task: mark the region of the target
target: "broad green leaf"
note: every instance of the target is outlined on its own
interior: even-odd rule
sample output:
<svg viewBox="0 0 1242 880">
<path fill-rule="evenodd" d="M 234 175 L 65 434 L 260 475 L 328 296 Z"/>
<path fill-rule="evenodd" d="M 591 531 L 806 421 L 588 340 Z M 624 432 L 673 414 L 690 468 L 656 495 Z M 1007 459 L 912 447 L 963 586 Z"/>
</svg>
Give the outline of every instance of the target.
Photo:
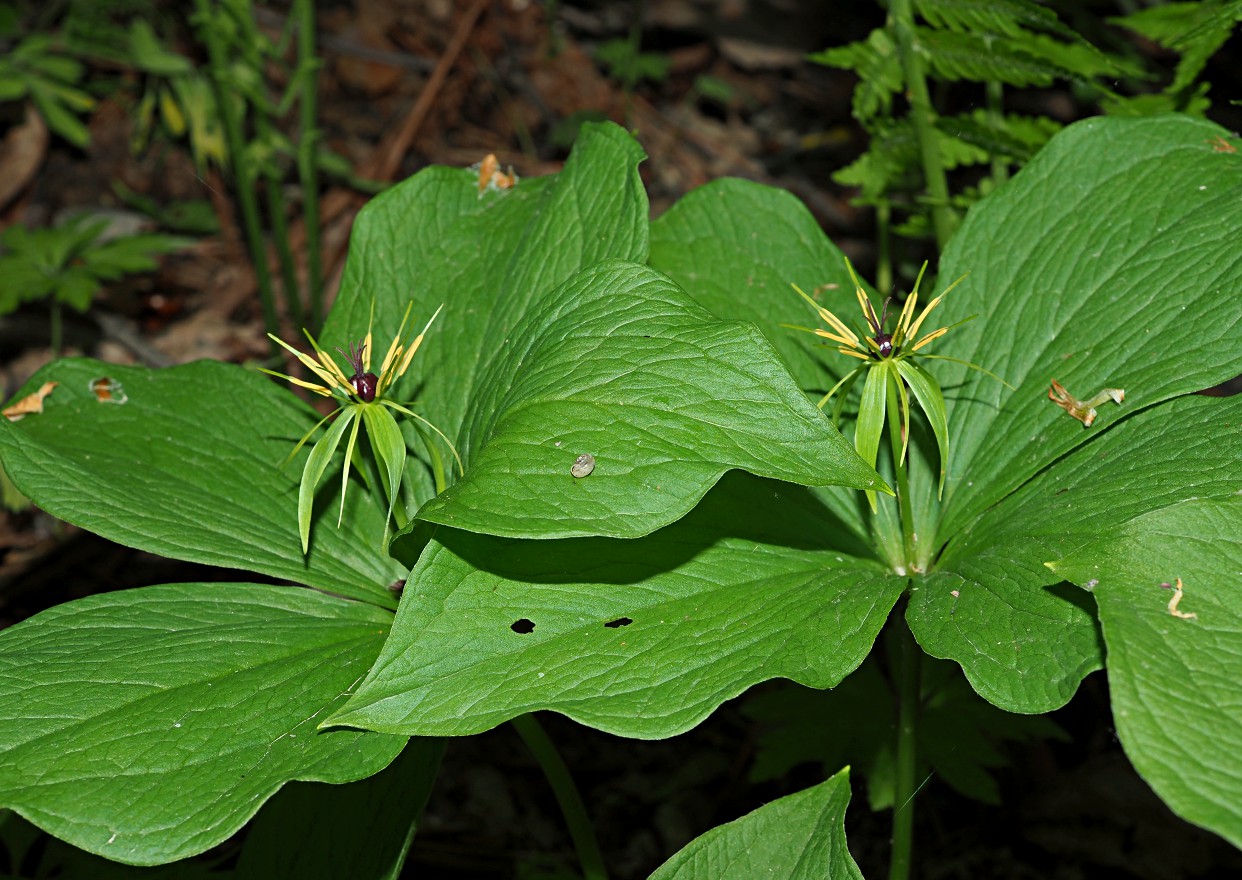
<svg viewBox="0 0 1242 880">
<path fill-rule="evenodd" d="M 581 269 L 608 257 L 644 261 L 647 253 L 648 202 L 636 169 L 644 154 L 636 142 L 617 125 L 586 125 L 563 170 L 555 176 L 522 180 L 508 191 L 479 193 L 477 171 L 439 167 L 427 169 L 371 201 L 357 217 L 342 286 L 344 293 L 333 309 L 321 338 L 327 350 L 365 336 L 373 307 L 376 339 L 385 342 L 398 326 L 409 302 L 414 301 L 413 318 L 424 320 L 443 304 L 443 313 L 423 343 L 410 370 L 389 396 L 401 401 L 416 398 L 418 411 L 452 438 L 469 467 L 476 443 L 489 434 L 488 424 L 520 363 L 514 355 L 527 344 L 511 333 L 526 313 L 539 310 L 546 295 Z"/>
<path fill-rule="evenodd" d="M 861 880 L 862 876 L 847 847 L 844 824 L 850 793 L 849 772 L 848 767 L 821 784 L 770 803 L 737 820 L 714 828 L 694 840 L 652 874 L 650 880 L 750 880 L 761 877 L 776 880 Z"/>
<path fill-rule="evenodd" d="M 1233 497 L 1242 487 L 1236 463 L 1242 459 L 1242 434 L 1230 427 L 1242 419 L 1242 398 L 1186 397 L 1135 414 L 1072 453 L 979 518 L 948 546 L 934 573 L 925 577 L 912 593 L 907 618 L 918 641 L 931 655 L 958 660 L 978 693 L 1008 711 L 1045 712 L 1066 703 L 1084 675 L 1103 665 L 1103 653 L 1089 598 L 1044 566 L 1134 519 L 1172 507 L 1187 498 L 1220 499 Z M 1152 551 L 1173 553 L 1172 546 L 1161 546 Z"/>
<path fill-rule="evenodd" d="M 130 864 L 157 864 L 201 852 L 229 837 L 285 782 L 297 780 L 344 783 L 381 771 L 401 750 L 404 738 L 351 730 L 317 731 L 318 722 L 333 712 L 376 657 L 392 618 L 385 610 L 303 589 L 262 585 L 181 584 L 97 595 L 55 607 L 0 634 L 0 734 L 0 801 L 54 835 L 88 851 Z"/>
<path fill-rule="evenodd" d="M 1220 307 L 1242 288 L 1235 230 L 1242 225 L 1242 154 L 1214 151 L 1209 140 L 1226 132 L 1202 120 L 1173 116 L 1150 119 L 1091 119 L 1066 128 L 1010 182 L 974 208 L 944 254 L 941 277 L 968 276 L 954 292 L 955 309 L 981 317 L 949 333 L 931 349 L 990 369 L 1018 388 L 1013 393 L 994 380 L 948 363 L 936 372 L 946 398 L 953 447 L 940 532 L 943 540 L 1058 458 L 1103 432 L 1109 424 L 1162 400 L 1210 387 L 1242 373 L 1242 311 Z M 1082 400 L 1109 386 L 1126 390 L 1124 407 L 1103 407 L 1093 427 L 1086 429 L 1046 398 L 1053 378 Z"/>
<path fill-rule="evenodd" d="M 807 326 L 815 315 L 790 287 L 795 284 L 847 322 L 858 320 L 857 304 L 842 252 L 830 242 L 804 204 L 787 192 L 744 180 L 722 179 L 690 192 L 651 225 L 651 266 L 668 275 L 696 301 L 722 320 L 745 320 L 758 326 L 784 361 L 799 385 L 817 400 L 859 363 L 809 334 L 791 330 L 781 324 Z M 817 491 L 862 541 L 868 532 L 856 491 L 831 488 Z"/>
<path fill-rule="evenodd" d="M 372 777 L 347 784 L 290 783 L 269 800 L 252 822 L 234 876 L 235 880 L 268 880 L 279 877 L 332 880 L 348 877 L 360 880 L 397 880 L 414 835 L 418 821 L 430 794 L 444 749 L 443 739 L 413 739 L 390 765 Z"/>
<path fill-rule="evenodd" d="M 907 582 L 873 561 L 850 557 L 837 549 L 841 524 L 806 488 L 730 473 L 682 520 L 639 540 L 584 538 L 543 541 L 506 539 L 441 528 L 411 573 L 391 636 L 378 662 L 345 708 L 327 722 L 422 735 L 461 735 L 481 732 L 521 713 L 547 708 L 607 732 L 642 738 L 666 737 L 690 729 L 722 703 L 760 681 L 783 676 L 814 687 L 832 687 L 862 661 Z"/>
<path fill-rule="evenodd" d="M 1122 528 L 1101 535 L 1066 558 L 1050 564 L 1057 573 L 1093 590 L 1108 651 L 1109 687 L 1117 733 L 1135 768 L 1172 809 L 1188 820 L 1220 834 L 1236 846 L 1242 846 L 1242 778 L 1237 757 L 1242 748 L 1242 709 L 1237 698 L 1237 682 L 1242 679 L 1242 610 L 1238 606 L 1238 585 L 1242 578 L 1242 498 L 1236 492 L 1228 497 L 1187 500 L 1131 519 Z M 1237 463 L 1238 449 L 1220 450 L 1218 466 Z M 1184 589 L 1180 599 L 1170 607 L 1179 578 Z M 1195 616 L 1178 618 L 1172 611 Z M 1232 431 L 1236 435 L 1236 407 Z"/>
<path fill-rule="evenodd" d="M 881 481 L 798 388 L 762 335 L 752 326 L 718 321 L 659 273 L 637 264 L 609 261 L 577 274 L 513 329 L 513 356 L 521 365 L 497 405 L 486 437 L 476 437 L 475 456 L 465 476 L 419 511 L 419 519 L 497 535 L 545 537 L 606 536 L 635 538 L 682 517 L 726 471 L 736 468 L 801 484 L 876 487 Z M 594 473 L 579 480 L 570 474 L 577 457 L 586 453 L 595 457 Z"/>
<path fill-rule="evenodd" d="M 50 380 L 61 383 L 46 400 L 43 413 L 15 422 L 0 419 L 0 456 L 15 485 L 50 513 L 116 542 L 179 559 L 248 570 L 291 580 L 391 608 L 396 604 L 387 586 L 405 575 L 405 568 L 381 554 L 385 518 L 383 499 L 352 491 L 340 530 L 325 515 L 308 557 L 303 555 L 298 539 L 297 502 L 300 461 L 283 464 L 299 437 L 314 423 L 316 414 L 290 393 L 253 371 L 208 361 L 161 370 L 117 366 L 86 359 L 64 359 L 41 370 L 26 387 L 29 391 Z M 105 376 L 121 383 L 127 400 L 123 404 L 101 402 L 91 390 L 91 382 Z"/>
</svg>

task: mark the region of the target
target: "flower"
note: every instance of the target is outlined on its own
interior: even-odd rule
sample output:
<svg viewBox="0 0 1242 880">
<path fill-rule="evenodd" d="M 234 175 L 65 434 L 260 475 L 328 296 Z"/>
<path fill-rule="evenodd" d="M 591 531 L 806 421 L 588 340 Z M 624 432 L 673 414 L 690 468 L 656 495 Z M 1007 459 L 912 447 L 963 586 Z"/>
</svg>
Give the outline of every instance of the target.
<svg viewBox="0 0 1242 880">
<path fill-rule="evenodd" d="M 348 344 L 348 350 L 337 349 L 345 358 L 352 371 L 349 377 L 308 331 L 304 331 L 316 355 L 311 357 L 273 335 L 268 335 L 297 358 L 321 382 L 313 382 L 266 369 L 262 370 L 320 395 L 341 400 L 341 405 L 314 425 L 295 445 L 290 460 L 319 428 L 335 417 L 333 424 L 312 447 L 300 480 L 298 507 L 300 536 L 304 553 L 308 552 L 310 525 L 315 491 L 346 430 L 352 425 L 342 468 L 339 526 L 343 516 L 350 464 L 358 465 L 354 455 L 360 426 L 364 425 L 388 500 L 385 541 L 388 522 L 399 513 L 397 505 L 406 457 L 406 442 L 391 411 L 410 416 L 430 429 L 448 445 L 460 469 L 460 459 L 448 438 L 428 420 L 409 409 L 409 404 L 398 403 L 384 396 L 408 369 L 425 336 L 443 307 L 438 308 L 417 337 L 405 339 L 412 303 L 409 305 L 376 375 L 371 369 L 372 333 L 370 326 L 364 339 Z M 423 435 L 436 470 L 437 490 L 442 490 L 446 482 L 439 455 Z"/>
<path fill-rule="evenodd" d="M 847 258 L 846 267 L 855 286 L 855 295 L 868 330 L 860 335 L 795 285 L 793 289 L 809 303 L 829 329 L 788 326 L 836 342 L 838 352 L 861 361 L 817 403 L 821 408 L 839 391 L 843 392 L 834 409 L 834 419 L 839 421 L 841 410 L 849 391 L 860 376 L 867 373 L 855 429 L 855 451 L 874 468 L 887 413 L 897 414 L 895 429 L 900 431 L 900 451 L 894 448 L 895 464 L 899 469 L 904 466 L 908 442 L 911 392 L 927 418 L 937 442 L 940 459 L 938 497 L 943 493 L 949 450 L 947 415 L 942 391 L 935 378 L 915 361 L 915 357 L 955 361 L 1004 381 L 981 367 L 950 357 L 918 352 L 962 322 L 937 329 L 918 337 L 924 322 L 962 278 L 956 281 L 925 305 L 917 317 L 918 289 L 927 266 L 922 267 L 912 292 L 906 299 L 891 334 L 886 331 L 888 300 L 878 315 Z M 876 507 L 875 491 L 866 492 L 873 511 Z"/>
</svg>

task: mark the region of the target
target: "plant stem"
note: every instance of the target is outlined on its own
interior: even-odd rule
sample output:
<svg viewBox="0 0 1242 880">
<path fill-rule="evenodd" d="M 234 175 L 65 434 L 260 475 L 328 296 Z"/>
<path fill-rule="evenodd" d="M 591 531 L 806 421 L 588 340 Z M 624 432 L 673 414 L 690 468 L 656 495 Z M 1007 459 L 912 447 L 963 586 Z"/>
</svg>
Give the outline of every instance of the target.
<svg viewBox="0 0 1242 880">
<path fill-rule="evenodd" d="M 322 273 L 320 220 L 317 172 L 317 152 L 319 141 L 319 132 L 317 126 L 317 75 L 320 63 L 315 54 L 315 18 L 313 0 L 295 0 L 292 10 L 298 21 L 298 74 L 300 79 L 299 108 L 299 137 L 297 149 L 297 163 L 303 199 L 303 219 L 306 233 L 307 293 L 310 327 L 313 333 L 319 333 L 324 311 Z"/>
<path fill-rule="evenodd" d="M 986 92 L 988 115 L 998 130 L 1003 128 L 1003 85 L 1000 81 L 990 80 L 986 84 Z M 991 175 L 994 183 L 998 185 L 1008 180 L 1009 168 L 1008 161 L 1001 155 L 993 153 L 991 161 Z"/>
<path fill-rule="evenodd" d="M 896 685 L 898 693 L 898 727 L 897 732 L 892 845 L 889 880 L 909 880 L 912 861 L 917 725 L 920 703 L 920 668 L 921 650 L 915 641 L 905 620 L 903 607 L 891 622 L 890 637 L 896 640 Z"/>
<path fill-rule="evenodd" d="M 207 49 L 213 87 L 228 146 L 229 157 L 267 330 L 278 335 L 280 330 L 262 233 L 253 173 L 245 153 L 239 104 L 245 106 L 227 85 L 229 78 L 227 59 L 221 33 L 229 31 L 230 27 L 216 20 L 216 16 L 227 16 L 226 10 L 214 10 L 210 0 L 196 0 L 197 19 L 196 28 Z M 280 357 L 281 348 L 272 340 L 271 347 L 273 356 Z"/>
<path fill-rule="evenodd" d="M 892 0 L 890 8 L 890 21 L 903 67 L 910 104 L 910 112 L 919 144 L 927 194 L 932 206 L 932 221 L 939 251 L 943 251 L 956 228 L 958 220 L 949 203 L 948 183 L 939 147 L 939 132 L 935 125 L 935 112 L 930 99 L 923 61 L 915 47 L 915 29 L 911 0 Z"/>
<path fill-rule="evenodd" d="M 592 827 L 587 817 L 585 806 L 563 759 L 533 714 L 525 714 L 512 719 L 511 723 L 540 764 L 560 806 L 579 857 L 585 880 L 607 880 L 607 871 Z"/>
</svg>

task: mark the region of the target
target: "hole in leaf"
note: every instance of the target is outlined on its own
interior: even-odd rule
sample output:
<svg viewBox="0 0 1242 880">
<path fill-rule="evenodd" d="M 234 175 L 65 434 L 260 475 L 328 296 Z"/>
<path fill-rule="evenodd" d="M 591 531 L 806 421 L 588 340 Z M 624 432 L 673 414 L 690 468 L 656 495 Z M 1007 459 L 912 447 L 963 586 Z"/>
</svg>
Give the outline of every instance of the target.
<svg viewBox="0 0 1242 880">
<path fill-rule="evenodd" d="M 604 624 L 605 627 L 610 628 L 617 628 L 627 626 L 633 622 L 631 618 L 625 617 L 621 617 Z"/>
<path fill-rule="evenodd" d="M 534 631 L 535 625 L 531 620 L 523 618 L 512 623 L 510 627 L 515 633 L 522 634 L 528 634 Z"/>
</svg>

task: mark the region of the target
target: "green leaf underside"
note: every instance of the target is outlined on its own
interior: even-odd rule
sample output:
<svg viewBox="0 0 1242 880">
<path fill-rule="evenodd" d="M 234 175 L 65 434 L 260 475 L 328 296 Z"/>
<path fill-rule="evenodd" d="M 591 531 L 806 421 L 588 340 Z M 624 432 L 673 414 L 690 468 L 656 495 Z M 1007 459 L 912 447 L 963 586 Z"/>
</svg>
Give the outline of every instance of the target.
<svg viewBox="0 0 1242 880">
<path fill-rule="evenodd" d="M 638 540 L 587 538 L 532 542 L 441 529 L 411 575 L 392 635 L 375 667 L 347 706 L 327 722 L 422 735 L 463 735 L 483 731 L 523 712 L 549 708 L 604 731 L 640 738 L 663 738 L 692 728 L 720 704 L 758 681 L 784 676 L 817 688 L 835 685 L 864 658 L 906 582 L 872 561 L 850 558 L 832 546 L 842 526 L 808 490 L 735 472 L 726 476 L 687 518 Z M 525 620 L 535 627 L 525 634 L 511 628 Z"/>
<path fill-rule="evenodd" d="M 638 144 L 616 124 L 585 125 L 565 168 L 555 176 L 522 180 L 509 191 L 478 193 L 476 171 L 439 167 L 427 169 L 370 202 L 357 218 L 339 298 L 320 337 L 327 350 L 365 336 L 373 308 L 376 344 L 384 344 L 412 299 L 414 317 L 428 317 L 442 304 L 446 307 L 403 378 L 385 395 L 397 401 L 416 401 L 416 410 L 452 438 L 469 468 L 476 443 L 489 434 L 489 420 L 507 389 L 527 344 L 511 332 L 527 313 L 540 311 L 546 294 L 584 267 L 610 257 L 643 261 L 647 251 L 648 202 L 636 169 L 644 154 Z M 429 476 L 411 471 L 406 477 L 423 480 L 420 502 L 433 494 Z M 413 427 L 406 423 L 402 430 L 418 450 Z"/>
<path fill-rule="evenodd" d="M 1242 847 L 1242 778 L 1236 758 L 1242 748 L 1242 711 L 1237 698 L 1237 682 L 1242 679 L 1242 613 L 1237 604 L 1238 585 L 1242 577 L 1242 497 L 1235 493 L 1229 497 L 1190 500 L 1141 515 L 1053 564 L 1057 574 L 1093 588 L 1108 654 L 1110 694 L 1117 731 L 1129 759 L 1158 795 L 1178 814 Z M 1175 609 L 1196 615 L 1193 619 L 1178 619 L 1167 609 L 1174 592 L 1161 584 L 1174 584 L 1181 577 L 1185 592 Z"/>
<path fill-rule="evenodd" d="M 1242 459 L 1242 398 L 1186 397 L 1137 413 L 1078 449 L 979 518 L 948 547 L 936 571 L 916 585 L 906 616 L 919 643 L 932 655 L 957 660 L 980 695 L 1010 711 L 1045 712 L 1066 703 L 1083 676 L 1103 665 L 1103 654 L 1089 599 L 1045 566 L 1131 520 L 1172 507 L 1187 498 L 1230 498 L 1242 488 L 1235 463 Z"/>
<path fill-rule="evenodd" d="M 156 371 L 75 358 L 59 361 L 39 371 L 25 387 L 30 391 L 49 379 L 61 383 L 46 400 L 44 412 L 13 423 L 0 420 L 0 444 L 5 468 L 17 486 L 49 513 L 125 545 L 184 560 L 248 570 L 305 584 L 391 608 L 397 603 L 386 586 L 405 575 L 404 567 L 379 553 L 384 529 L 384 501 L 351 491 L 342 527 L 328 522 L 316 532 L 309 556 L 304 556 L 298 540 L 297 500 L 300 465 L 284 462 L 293 446 L 314 420 L 315 414 L 288 392 L 262 376 L 236 366 L 204 361 Z M 99 402 L 89 388 L 92 380 L 105 376 L 120 382 L 129 400 L 122 405 Z"/>
<path fill-rule="evenodd" d="M 695 839 L 653 873 L 650 880 L 749 880 L 760 877 L 784 880 L 861 879 L 862 875 L 848 850 L 843 821 L 850 796 L 849 771 L 847 767 L 823 783 L 772 802 L 735 821 L 716 827 Z"/>
<path fill-rule="evenodd" d="M 235 880 L 268 880 L 279 877 L 296 877 L 300 880 L 336 880 L 347 876 L 375 880 L 397 880 L 417 826 L 417 822 L 430 794 L 444 749 L 443 739 L 413 739 L 390 765 L 372 777 L 348 784 L 290 783 L 266 803 L 251 825 L 234 875 Z"/>
<path fill-rule="evenodd" d="M 0 638 L 0 700 L 19 701 L 22 711 L 0 717 L 0 801 L 52 834 L 90 852 L 132 864 L 158 864 L 201 852 L 229 837 L 283 784 L 294 779 L 341 783 L 367 777 L 385 767 L 402 749 L 404 738 L 351 730 L 316 731 L 317 722 L 331 713 L 376 658 L 392 616 L 380 609 L 303 589 L 258 585 L 180 584 L 103 594 L 60 605 L 6 631 Z"/>
<path fill-rule="evenodd" d="M 418 512 L 420 519 L 491 534 L 548 538 L 594 535 L 635 538 L 682 517 L 725 472 L 734 468 L 803 484 L 843 483 L 860 488 L 879 484 L 879 476 L 862 464 L 849 445 L 793 382 L 774 351 L 752 326 L 717 321 L 663 276 L 643 266 L 613 261 L 599 264 L 573 277 L 512 332 L 524 347 L 520 368 L 495 412 L 489 437 L 475 445 L 475 456 L 465 477 Z M 576 458 L 587 452 L 597 461 L 592 475 L 576 480 L 570 472 Z"/>
<path fill-rule="evenodd" d="M 1242 155 L 1214 152 L 1208 140 L 1226 133 L 1216 125 L 1179 116 L 1150 119 L 1093 119 L 1068 127 L 1008 184 L 973 210 L 943 256 L 942 278 L 970 274 L 953 293 L 954 309 L 981 317 L 947 335 L 937 350 L 992 370 L 1017 388 L 1016 392 L 956 364 L 936 371 L 945 394 L 953 443 L 940 534 L 946 541 L 975 516 L 1072 449 L 1100 434 L 1108 425 L 1156 402 L 1212 386 L 1242 373 L 1242 311 L 1219 307 L 1242 288 L 1242 265 L 1234 233 L 1242 224 Z M 1125 404 L 1101 406 L 1094 426 L 1088 430 L 1047 399 L 1052 378 L 1083 400 L 1106 388 L 1124 388 Z"/>
</svg>

